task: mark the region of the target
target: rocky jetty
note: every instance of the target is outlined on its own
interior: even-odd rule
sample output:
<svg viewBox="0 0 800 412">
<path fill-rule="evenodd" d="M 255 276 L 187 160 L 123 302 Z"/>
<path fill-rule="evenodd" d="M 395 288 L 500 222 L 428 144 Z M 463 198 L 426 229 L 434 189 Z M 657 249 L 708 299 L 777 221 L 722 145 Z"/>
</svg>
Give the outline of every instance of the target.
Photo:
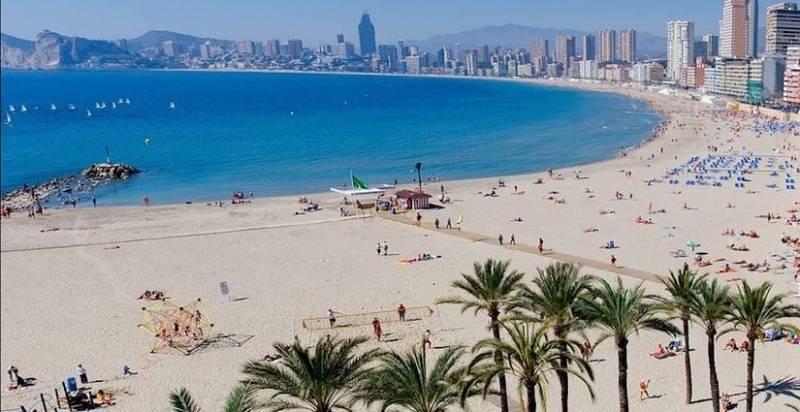
<svg viewBox="0 0 800 412">
<path fill-rule="evenodd" d="M 141 171 L 130 165 L 118 163 L 97 163 L 87 167 L 79 174 L 55 178 L 49 181 L 31 186 L 26 185 L 3 195 L 2 200 L 2 207 L 17 211 L 24 210 L 33 205 L 51 204 L 64 205 L 79 201 L 82 197 L 87 196 L 97 187 L 114 181 L 125 180 Z"/>
</svg>

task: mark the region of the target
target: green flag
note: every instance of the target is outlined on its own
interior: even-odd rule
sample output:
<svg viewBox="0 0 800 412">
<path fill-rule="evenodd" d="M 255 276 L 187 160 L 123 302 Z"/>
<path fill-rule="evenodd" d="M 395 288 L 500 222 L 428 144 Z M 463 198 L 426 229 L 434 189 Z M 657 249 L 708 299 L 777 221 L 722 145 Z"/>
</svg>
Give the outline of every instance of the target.
<svg viewBox="0 0 800 412">
<path fill-rule="evenodd" d="M 352 176 L 352 183 L 353 189 L 368 189 L 368 185 L 364 182 L 359 179 L 355 176 Z"/>
</svg>

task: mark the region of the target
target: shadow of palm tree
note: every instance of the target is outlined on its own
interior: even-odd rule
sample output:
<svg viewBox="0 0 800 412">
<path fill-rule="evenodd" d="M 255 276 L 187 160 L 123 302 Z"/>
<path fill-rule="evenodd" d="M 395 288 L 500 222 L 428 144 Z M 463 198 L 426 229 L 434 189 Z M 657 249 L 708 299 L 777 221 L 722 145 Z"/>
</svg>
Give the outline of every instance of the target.
<svg viewBox="0 0 800 412">
<path fill-rule="evenodd" d="M 787 396 L 800 402 L 800 378 L 793 376 L 787 376 L 772 382 L 769 381 L 767 377 L 763 374 L 762 381 L 756 388 L 754 392 L 759 393 L 765 392 L 766 396 L 763 403 L 769 402 L 774 397 Z"/>
</svg>

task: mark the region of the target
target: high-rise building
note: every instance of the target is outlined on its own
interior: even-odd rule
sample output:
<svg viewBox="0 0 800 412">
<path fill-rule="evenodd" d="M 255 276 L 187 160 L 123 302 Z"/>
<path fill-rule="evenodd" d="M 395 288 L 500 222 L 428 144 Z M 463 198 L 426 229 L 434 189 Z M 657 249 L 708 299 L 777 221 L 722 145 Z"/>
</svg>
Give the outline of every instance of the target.
<svg viewBox="0 0 800 412">
<path fill-rule="evenodd" d="M 118 39 L 113 41 L 114 44 L 118 47 L 123 50 L 128 51 L 128 47 L 127 40 L 123 38 L 122 39 Z"/>
<path fill-rule="evenodd" d="M 176 54 L 176 48 L 174 42 L 170 40 L 169 40 L 162 43 L 162 50 L 164 55 L 168 57 L 174 57 Z"/>
<path fill-rule="evenodd" d="M 708 52 L 707 51 L 707 46 L 706 42 L 702 41 L 695 41 L 694 44 L 694 58 L 695 62 L 698 58 L 705 59 L 707 59 Z"/>
<path fill-rule="evenodd" d="M 748 37 L 748 0 L 725 0 L 723 8 L 723 17 L 720 26 L 720 57 L 732 58 L 736 57 L 741 58 L 750 56 L 750 52 L 749 45 L 751 40 Z"/>
<path fill-rule="evenodd" d="M 549 41 L 545 39 L 537 38 L 532 41 L 530 53 L 532 58 L 544 58 L 546 61 L 549 57 Z"/>
<path fill-rule="evenodd" d="M 595 36 L 589 34 L 582 36 L 582 57 L 583 61 L 595 60 L 595 46 L 596 42 L 595 40 Z"/>
<path fill-rule="evenodd" d="M 369 56 L 376 52 L 376 41 L 374 25 L 371 23 L 369 14 L 365 11 L 362 15 L 358 28 L 360 49 L 361 56 Z"/>
<path fill-rule="evenodd" d="M 403 40 L 401 40 L 397 42 L 397 56 L 398 60 L 403 60 L 407 55 L 408 57 L 408 50 L 406 46 L 405 45 Z"/>
<path fill-rule="evenodd" d="M 484 68 L 488 66 L 490 61 L 490 51 L 488 45 L 482 45 L 477 51 L 477 63 L 479 67 Z"/>
<path fill-rule="evenodd" d="M 417 55 L 411 55 L 406 58 L 407 70 L 408 74 L 420 74 L 422 66 L 421 63 L 421 56 Z"/>
<path fill-rule="evenodd" d="M 280 41 L 279 39 L 271 39 L 266 42 L 265 52 L 268 56 L 275 57 L 279 56 L 281 52 Z"/>
<path fill-rule="evenodd" d="M 478 67 L 477 56 L 477 50 L 471 50 L 466 52 L 466 63 L 465 61 L 467 75 L 472 76 L 476 76 Z"/>
<path fill-rule="evenodd" d="M 784 2 L 767 7 L 766 53 L 771 54 L 785 54 L 788 46 L 793 45 L 800 45 L 800 12 L 796 3 Z"/>
<path fill-rule="evenodd" d="M 574 60 L 576 55 L 576 40 L 574 36 L 559 36 L 556 38 L 555 61 L 561 63 L 565 67 L 569 67 Z"/>
<path fill-rule="evenodd" d="M 617 46 L 616 32 L 613 30 L 605 30 L 598 33 L 597 56 L 597 60 L 600 62 L 612 62 L 617 60 L 616 52 Z"/>
<path fill-rule="evenodd" d="M 302 57 L 303 53 L 303 44 L 301 40 L 297 39 L 290 39 L 287 43 L 287 48 L 288 54 L 291 58 L 296 59 Z"/>
<path fill-rule="evenodd" d="M 237 46 L 237 50 L 239 54 L 251 55 L 255 54 L 255 42 L 250 40 L 245 40 L 240 42 L 239 42 Z"/>
<path fill-rule="evenodd" d="M 667 47 L 668 63 L 666 76 L 671 80 L 676 81 L 680 80 L 681 69 L 693 65 L 694 59 L 694 23 L 686 21 L 670 21 L 667 25 Z"/>
<path fill-rule="evenodd" d="M 619 35 L 619 61 L 631 63 L 635 62 L 636 56 L 636 31 L 631 29 L 626 30 L 622 30 Z"/>
<path fill-rule="evenodd" d="M 706 55 L 707 60 L 711 61 L 715 57 L 719 55 L 719 37 L 716 35 L 708 33 L 703 36 L 702 41 L 705 43 Z"/>
<path fill-rule="evenodd" d="M 337 34 L 337 44 L 344 43 L 345 41 L 344 35 L 342 34 Z"/>
<path fill-rule="evenodd" d="M 759 11 L 758 0 L 747 0 L 747 48 L 748 56 L 755 58 L 758 56 L 758 39 L 759 25 L 758 27 Z"/>
<path fill-rule="evenodd" d="M 762 61 L 745 58 L 722 58 L 716 60 L 716 65 L 705 69 L 704 87 L 707 92 L 731 97 L 740 100 L 745 100 L 749 102 L 759 103 L 762 98 L 762 91 L 763 87 L 762 78 Z"/>
<path fill-rule="evenodd" d="M 206 42 L 200 45 L 199 49 L 200 57 L 203 59 L 208 59 L 212 56 L 210 43 L 207 40 Z"/>
<path fill-rule="evenodd" d="M 763 96 L 767 99 L 781 99 L 783 96 L 783 89 L 785 77 L 786 65 L 786 59 L 784 54 L 767 53 L 762 57 L 763 63 Z"/>
</svg>

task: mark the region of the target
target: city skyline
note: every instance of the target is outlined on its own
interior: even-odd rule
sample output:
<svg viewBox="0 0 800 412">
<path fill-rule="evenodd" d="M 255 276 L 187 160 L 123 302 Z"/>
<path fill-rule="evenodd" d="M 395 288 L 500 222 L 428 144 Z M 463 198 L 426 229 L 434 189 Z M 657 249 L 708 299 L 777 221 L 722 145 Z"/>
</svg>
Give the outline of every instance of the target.
<svg viewBox="0 0 800 412">
<path fill-rule="evenodd" d="M 522 1 L 513 1 L 502 10 L 480 2 L 467 1 L 458 4 L 459 19 L 441 18 L 441 14 L 452 15 L 452 4 L 430 4 L 415 0 L 398 4 L 378 4 L 366 1 L 342 2 L 326 2 L 315 0 L 304 3 L 303 7 L 274 3 L 266 4 L 242 0 L 221 10 L 209 2 L 203 1 L 188 4 L 147 0 L 135 4 L 109 4 L 94 0 L 86 0 L 79 9 L 67 1 L 46 2 L 39 0 L 26 1 L 11 0 L 0 3 L 3 33 L 32 40 L 42 29 L 91 38 L 133 38 L 149 30 L 165 30 L 231 40 L 260 40 L 266 38 L 299 38 L 309 45 L 328 41 L 336 33 L 343 33 L 347 38 L 356 39 L 358 18 L 364 10 L 369 12 L 376 27 L 377 43 L 390 43 L 400 40 L 420 40 L 431 36 L 449 34 L 491 25 L 516 24 L 537 27 L 595 32 L 612 27 L 619 29 L 628 28 L 663 37 L 663 21 L 688 18 L 696 23 L 697 33 L 718 32 L 719 8 L 713 1 L 699 5 L 689 0 L 676 0 L 668 4 L 652 2 L 659 8 L 641 12 L 641 1 L 615 0 L 605 3 L 603 10 L 594 10 L 589 0 L 574 0 L 553 4 L 549 3 L 532 5 Z M 765 8 L 774 3 L 760 2 L 760 26 L 764 27 Z M 408 16 L 411 12 L 415 19 L 414 26 L 395 16 Z M 572 13 L 575 8 L 593 11 L 584 15 Z M 258 16 L 257 20 L 247 21 L 249 15 Z M 203 13 L 208 9 L 214 9 L 214 13 Z"/>
</svg>

